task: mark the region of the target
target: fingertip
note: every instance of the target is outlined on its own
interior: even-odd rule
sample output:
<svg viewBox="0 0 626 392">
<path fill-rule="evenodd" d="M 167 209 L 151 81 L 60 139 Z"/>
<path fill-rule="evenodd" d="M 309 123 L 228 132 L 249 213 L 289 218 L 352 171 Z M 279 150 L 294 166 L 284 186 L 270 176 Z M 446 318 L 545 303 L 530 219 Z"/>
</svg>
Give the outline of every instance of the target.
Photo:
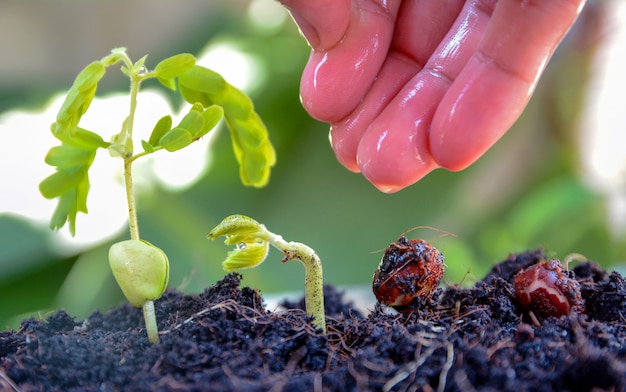
<svg viewBox="0 0 626 392">
<path fill-rule="evenodd" d="M 415 183 L 437 167 L 431 158 L 426 146 L 426 135 L 421 130 L 411 126 L 406 126 L 401 120 L 393 122 L 380 122 L 371 126 L 359 143 L 357 154 L 357 162 L 362 173 L 376 188 L 386 193 L 394 193 Z M 382 125 L 386 123 L 391 126 Z"/>
<path fill-rule="evenodd" d="M 329 140 L 333 150 L 339 162 L 351 172 L 359 172 L 359 168 L 356 159 L 356 153 L 359 140 L 351 136 L 350 130 L 338 125 L 332 124 L 329 134 Z"/>
<path fill-rule="evenodd" d="M 516 121 L 525 107 L 532 92 L 532 85 L 522 79 L 514 78 L 488 63 L 478 64 L 473 60 L 452 85 L 443 98 L 433 118 L 430 131 L 429 148 L 433 158 L 439 166 L 452 171 L 459 171 L 465 169 L 476 161 L 502 137 Z"/>
<path fill-rule="evenodd" d="M 368 9 L 361 9 L 352 11 L 349 17 L 350 21 L 345 34 L 338 44 L 327 50 L 313 50 L 303 73 L 300 85 L 300 91 L 302 104 L 311 116 L 321 121 L 328 122 L 339 122 L 353 112 L 368 92 L 376 79 L 387 56 L 393 33 L 393 17 L 397 9 L 389 13 L 374 12 Z"/>
<path fill-rule="evenodd" d="M 578 15 L 584 0 L 563 0 L 544 2 L 522 2 L 514 0 L 505 0 L 497 3 L 488 28 L 479 48 L 453 83 L 442 100 L 433 118 L 430 142 L 430 150 L 436 162 L 444 168 L 454 171 L 463 170 L 478 159 L 501 138 L 516 121 L 527 104 L 543 70 L 554 50 Z"/>
<path fill-rule="evenodd" d="M 357 153 L 357 161 L 364 176 L 380 190 L 387 193 L 395 192 L 413 184 L 438 167 L 429 150 L 429 132 L 434 113 L 447 88 L 446 82 L 429 73 L 417 75 L 398 92 L 367 130 L 359 142 Z"/>
</svg>

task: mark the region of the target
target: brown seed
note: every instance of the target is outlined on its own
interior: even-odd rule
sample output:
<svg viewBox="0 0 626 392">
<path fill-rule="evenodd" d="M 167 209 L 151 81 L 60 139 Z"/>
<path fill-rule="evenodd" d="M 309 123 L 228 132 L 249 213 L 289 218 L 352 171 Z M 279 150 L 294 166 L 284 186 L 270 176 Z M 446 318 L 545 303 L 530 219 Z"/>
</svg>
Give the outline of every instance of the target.
<svg viewBox="0 0 626 392">
<path fill-rule="evenodd" d="M 373 276 L 373 292 L 380 303 L 399 307 L 408 305 L 417 297 L 427 299 L 438 286 L 444 271 L 444 257 L 438 250 L 424 240 L 408 240 L 405 236 L 401 236 L 398 240 L 394 242 L 386 249 L 378 268 Z"/>
<path fill-rule="evenodd" d="M 557 258 L 533 265 L 519 272 L 515 277 L 514 286 L 517 299 L 521 306 L 528 311 L 532 312 L 537 318 L 542 319 L 549 317 L 558 317 L 568 314 L 573 311 L 584 312 L 584 302 L 581 296 L 580 287 L 577 281 L 566 274 L 561 263 Z"/>
</svg>

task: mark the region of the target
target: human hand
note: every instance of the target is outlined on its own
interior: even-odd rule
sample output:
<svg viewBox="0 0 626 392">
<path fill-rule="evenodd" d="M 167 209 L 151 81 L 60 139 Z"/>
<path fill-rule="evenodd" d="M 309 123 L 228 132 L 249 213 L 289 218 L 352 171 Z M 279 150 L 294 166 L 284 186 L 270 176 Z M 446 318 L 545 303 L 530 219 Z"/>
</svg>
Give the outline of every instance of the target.
<svg viewBox="0 0 626 392">
<path fill-rule="evenodd" d="M 360 172 L 381 191 L 391 193 L 413 184 L 435 168 L 441 167 L 455 171 L 464 169 L 475 161 L 509 129 L 524 109 L 551 54 L 575 20 L 585 0 L 435 0 L 384 0 L 281 0 L 291 13 L 313 50 L 302 77 L 300 89 L 303 106 L 314 118 L 331 123 L 331 143 L 339 161 L 351 171 Z"/>
</svg>

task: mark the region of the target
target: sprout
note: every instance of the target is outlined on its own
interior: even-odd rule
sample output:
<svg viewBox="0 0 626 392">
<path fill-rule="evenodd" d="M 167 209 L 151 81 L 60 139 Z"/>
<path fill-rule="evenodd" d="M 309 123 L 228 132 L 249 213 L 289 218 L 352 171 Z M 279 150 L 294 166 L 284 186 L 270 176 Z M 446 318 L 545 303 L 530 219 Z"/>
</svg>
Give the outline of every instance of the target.
<svg viewBox="0 0 626 392">
<path fill-rule="evenodd" d="M 143 308 L 146 327 L 150 342 L 158 344 L 159 340 L 153 301 L 159 298 L 167 287 L 169 276 L 169 263 L 165 252 L 140 238 L 134 193 L 132 164 L 138 159 L 161 150 L 172 152 L 182 149 L 206 135 L 224 118 L 231 132 L 234 152 L 239 163 L 241 180 L 246 185 L 260 187 L 268 183 L 270 168 L 275 164 L 275 154 L 265 127 L 253 108 L 252 102 L 245 94 L 228 83 L 215 72 L 197 65 L 192 54 L 180 54 L 161 61 L 152 72 L 145 67 L 146 56 L 133 63 L 123 48 L 117 48 L 99 61 L 94 61 L 78 74 L 50 130 L 60 142 L 60 146 L 52 147 L 45 158 L 46 162 L 57 170 L 40 183 L 40 191 L 45 198 L 58 198 L 58 204 L 50 223 L 52 229 L 59 229 L 68 222 L 73 235 L 76 229 L 76 217 L 79 212 L 87 213 L 87 198 L 90 186 L 89 170 L 99 148 L 107 149 L 111 156 L 123 159 L 124 181 L 128 206 L 130 240 L 118 242 L 109 249 L 109 264 L 123 293 L 132 305 Z M 118 63 L 122 63 L 121 71 L 130 78 L 130 110 L 119 131 L 108 143 L 96 133 L 79 127 L 79 122 L 92 103 L 99 83 L 104 76 L 107 68 Z M 178 89 L 183 99 L 192 105 L 178 125 L 173 125 L 171 116 L 167 115 L 161 118 L 154 127 L 148 140 L 142 140 L 143 151 L 134 153 L 133 128 L 139 88 L 142 81 L 156 78 L 162 85 L 173 90 Z M 265 257 L 268 248 L 252 243 L 246 244 L 241 262 L 251 257 Z M 238 256 L 232 256 L 233 267 L 237 265 Z"/>
<path fill-rule="evenodd" d="M 305 268 L 305 293 L 306 311 L 308 315 L 312 316 L 314 325 L 325 333 L 326 328 L 325 321 L 323 289 L 323 277 L 321 261 L 313 249 L 301 243 L 285 241 L 282 237 L 271 232 L 262 224 L 246 216 L 240 215 L 231 215 L 225 219 L 208 234 L 208 238 L 214 239 L 220 236 L 226 236 L 226 245 L 235 245 L 234 250 L 228 252 L 227 258 L 223 263 L 224 269 L 230 271 L 238 269 L 255 267 L 264 261 L 267 256 L 270 244 L 282 252 L 285 257 L 280 261 L 285 262 L 295 259 L 301 261 Z"/>
</svg>

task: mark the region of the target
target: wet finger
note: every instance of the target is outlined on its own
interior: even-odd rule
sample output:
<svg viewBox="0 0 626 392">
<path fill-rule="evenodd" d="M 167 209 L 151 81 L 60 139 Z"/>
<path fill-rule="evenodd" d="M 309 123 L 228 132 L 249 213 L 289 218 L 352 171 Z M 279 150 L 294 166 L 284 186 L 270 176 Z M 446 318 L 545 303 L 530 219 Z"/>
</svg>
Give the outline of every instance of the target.
<svg viewBox="0 0 626 392">
<path fill-rule="evenodd" d="M 430 149 L 438 164 L 451 170 L 462 170 L 475 161 L 501 137 L 519 117 L 529 99 L 546 64 L 556 47 L 576 18 L 585 0 L 533 1 L 499 0 L 484 39 L 479 48 L 445 95 L 433 119 L 430 141 Z"/>
</svg>

